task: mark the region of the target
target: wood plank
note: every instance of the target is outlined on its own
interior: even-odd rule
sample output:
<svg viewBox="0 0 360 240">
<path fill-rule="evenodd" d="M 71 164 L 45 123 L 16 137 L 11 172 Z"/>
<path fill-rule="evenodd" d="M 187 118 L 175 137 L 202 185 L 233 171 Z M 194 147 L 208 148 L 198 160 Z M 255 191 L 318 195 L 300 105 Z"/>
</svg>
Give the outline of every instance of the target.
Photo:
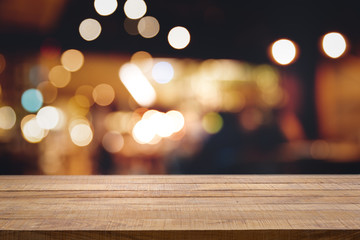
<svg viewBox="0 0 360 240">
<path fill-rule="evenodd" d="M 1 176 L 1 182 L 7 183 L 5 182 L 27 183 L 30 179 L 33 183 L 45 181 L 59 184 L 72 183 L 76 182 L 84 184 L 142 184 L 150 183 L 152 184 L 157 183 L 174 184 L 179 183 L 183 184 L 188 183 L 195 184 L 223 183 L 227 184 L 234 183 L 323 183 L 337 183 L 360 184 L 358 180 L 360 175 L 282 175 L 198 175 L 194 178 L 188 176 L 192 175 L 157 175 L 154 177 L 149 177 L 142 175 L 133 176 L 129 175 L 116 176 L 116 175 L 97 176 L 95 175 L 90 178 L 82 175 L 76 176 L 45 176 L 41 175 L 34 178 L 34 176 L 13 176 Z"/>
<path fill-rule="evenodd" d="M 231 175 L 171 176 L 157 175 L 155 176 L 0 176 L 0 239 L 129 239 L 275 239 L 359 239 L 360 225 L 360 175 L 296 175 L 292 176 L 276 175 Z"/>
<path fill-rule="evenodd" d="M 331 190 L 325 189 L 323 190 L 302 190 L 298 192 L 294 192 L 293 190 L 279 190 L 275 191 L 269 190 L 237 190 L 215 191 L 208 190 L 202 191 L 191 191 L 185 190 L 179 191 L 175 190 L 171 191 L 164 190 L 160 191 L 130 191 L 126 190 L 122 191 L 116 190 L 109 191 L 105 190 L 34 190 L 28 191 L 24 190 L 16 191 L 12 190 L 0 191 L 0 198 L 169 198 L 173 197 L 182 198 L 194 197 L 198 198 L 211 197 L 221 197 L 225 198 L 230 197 L 290 197 L 299 196 L 303 198 L 306 197 L 312 197 L 308 199 L 313 201 L 315 196 L 318 199 L 323 199 L 331 197 L 360 197 L 360 190 Z M 333 202 L 332 198 L 329 199 Z"/>
<path fill-rule="evenodd" d="M 152 183 L 132 184 L 93 184 L 71 183 L 67 184 L 49 183 L 45 181 L 42 184 L 41 182 L 33 183 L 28 181 L 27 183 L 18 184 L 16 183 L 0 183 L 0 191 L 8 191 L 13 189 L 27 191 L 52 190 L 103 190 L 112 191 L 116 190 L 133 191 L 171 191 L 175 189 L 178 191 L 195 191 L 193 190 L 202 191 L 207 190 L 217 191 L 240 190 L 267 190 L 271 191 L 278 190 L 321 190 L 325 189 L 330 190 L 360 190 L 360 184 L 322 183 L 313 183 L 309 184 L 303 183 L 275 183 L 267 184 L 263 183 L 259 184 L 249 183 L 240 183 L 242 184 L 234 183 L 226 184 L 224 183 L 220 184 L 216 183 L 210 184 L 195 184 L 197 183 L 189 184 L 174 184 L 158 183 L 150 184 Z"/>
<path fill-rule="evenodd" d="M 166 240 L 199 240 L 203 239 L 210 240 L 221 240 L 225 239 L 234 240 L 275 240 L 288 240 L 292 239 L 301 240 L 308 240 L 312 239 L 325 240 L 356 240 L 360 239 L 360 231 L 326 230 L 295 230 L 290 232 L 282 230 L 246 231 L 219 231 L 177 231 L 175 235 L 173 231 L 110 231 L 106 232 L 102 231 L 4 231 L 0 232 L 0 239 L 5 240 L 21 239 L 32 240 L 47 240 L 51 239 L 56 240 L 89 240 L 145 240 L 153 239 Z"/>
</svg>

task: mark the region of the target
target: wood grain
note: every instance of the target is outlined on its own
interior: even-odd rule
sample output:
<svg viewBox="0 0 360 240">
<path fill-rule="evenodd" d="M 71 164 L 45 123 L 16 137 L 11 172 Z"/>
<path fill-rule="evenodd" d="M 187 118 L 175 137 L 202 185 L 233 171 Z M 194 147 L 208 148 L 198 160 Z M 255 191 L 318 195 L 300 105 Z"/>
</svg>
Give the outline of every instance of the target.
<svg viewBox="0 0 360 240">
<path fill-rule="evenodd" d="M 0 239 L 129 239 L 315 239 L 360 239 L 360 175 L 212 175 L 188 176 L 178 175 L 172 176 L 154 175 L 152 176 L 0 176 Z"/>
</svg>

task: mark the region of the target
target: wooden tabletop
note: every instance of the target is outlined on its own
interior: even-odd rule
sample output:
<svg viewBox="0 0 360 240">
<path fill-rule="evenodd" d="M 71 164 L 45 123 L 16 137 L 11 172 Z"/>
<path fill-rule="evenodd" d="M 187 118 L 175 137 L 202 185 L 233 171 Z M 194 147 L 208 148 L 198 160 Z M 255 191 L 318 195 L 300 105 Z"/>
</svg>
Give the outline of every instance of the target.
<svg viewBox="0 0 360 240">
<path fill-rule="evenodd" d="M 13 239 L 121 239 L 252 239 L 360 239 L 360 175 L 167 175 L 143 176 L 0 176 L 0 239 L 8 240 Z"/>
</svg>

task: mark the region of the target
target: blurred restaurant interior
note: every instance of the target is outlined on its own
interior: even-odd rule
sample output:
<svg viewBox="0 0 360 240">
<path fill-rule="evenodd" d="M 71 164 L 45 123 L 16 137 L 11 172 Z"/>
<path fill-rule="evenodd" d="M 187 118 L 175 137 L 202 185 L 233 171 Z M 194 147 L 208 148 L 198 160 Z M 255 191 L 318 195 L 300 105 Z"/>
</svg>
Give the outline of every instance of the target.
<svg viewBox="0 0 360 240">
<path fill-rule="evenodd" d="M 350 1 L 341 1 L 334 4 L 330 1 L 289 1 L 285 2 L 263 1 L 238 1 L 201 0 L 195 1 L 133 0 L 0 0 L 0 174 L 259 174 L 317 174 L 360 173 L 360 33 L 358 29 L 360 14 Z"/>
</svg>

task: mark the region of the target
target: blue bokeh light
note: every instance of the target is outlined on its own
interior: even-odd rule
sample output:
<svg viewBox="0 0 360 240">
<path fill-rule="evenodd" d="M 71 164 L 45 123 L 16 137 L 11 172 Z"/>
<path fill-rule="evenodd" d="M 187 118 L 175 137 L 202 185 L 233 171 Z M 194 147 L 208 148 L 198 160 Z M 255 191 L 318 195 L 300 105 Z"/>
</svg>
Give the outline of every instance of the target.
<svg viewBox="0 0 360 240">
<path fill-rule="evenodd" d="M 36 112 L 42 107 L 43 103 L 43 97 L 40 91 L 36 89 L 27 89 L 22 95 L 21 99 L 21 103 L 24 109 L 29 112 Z"/>
</svg>

